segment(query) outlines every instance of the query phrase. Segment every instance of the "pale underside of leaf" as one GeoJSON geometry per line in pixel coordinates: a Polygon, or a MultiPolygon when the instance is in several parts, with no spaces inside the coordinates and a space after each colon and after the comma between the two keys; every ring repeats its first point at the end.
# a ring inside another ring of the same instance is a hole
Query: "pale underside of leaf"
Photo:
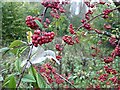
{"type": "MultiPolygon", "coordinates": [[[[40,46],[36,47],[33,46],[33,49],[31,57],[32,56],[31,58],[29,63],[28,61],[28,63],[26,67],[29,68],[30,67],[30,61],[33,65],[34,64],[41,63],[41,62],[46,60],[49,59],[53,59],[57,62],[56,63],[60,64],[60,63],[56,58],[55,52],[51,50],[49,50],[43,51],[45,50],[41,47],[40,46]]],[[[27,60],[26,60],[22,62],[21,67],[23,67],[27,62],[27,60]]],[[[30,48],[31,48],[31,47],[30,46],[30,48]]]]}

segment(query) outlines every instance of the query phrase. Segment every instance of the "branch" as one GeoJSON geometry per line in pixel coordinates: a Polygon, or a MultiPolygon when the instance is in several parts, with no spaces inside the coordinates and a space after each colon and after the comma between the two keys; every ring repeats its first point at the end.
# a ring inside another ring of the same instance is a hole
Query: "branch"
{"type": "MultiPolygon", "coordinates": [[[[86,22],[87,23],[91,22],[92,21],[98,17],[103,15],[103,13],[101,13],[98,15],[93,17],[93,18],[86,22]]],[[[78,27],[76,31],[77,31],[84,26],[82,25],[78,27]]],[[[112,11],[117,9],[120,8],[120,6],[117,7],[113,9],[111,9],[112,11]]]]}
{"type": "Polygon", "coordinates": [[[68,83],[73,87],[76,89],[74,90],[78,90],[77,89],[72,83],[62,76],[57,73],[54,73],[57,75],[68,83]]]}
{"type": "Polygon", "coordinates": [[[42,24],[44,22],[44,18],[47,11],[48,7],[45,7],[42,14],[42,24]]]}
{"type": "Polygon", "coordinates": [[[26,69],[26,67],[29,61],[31,65],[32,63],[30,61],[31,53],[32,55],[33,44],[32,47],[31,47],[29,52],[27,61],[22,70],[22,72],[20,76],[20,78],[18,82],[17,87],[18,88],[20,84],[23,77],[24,73],[26,69]]]}

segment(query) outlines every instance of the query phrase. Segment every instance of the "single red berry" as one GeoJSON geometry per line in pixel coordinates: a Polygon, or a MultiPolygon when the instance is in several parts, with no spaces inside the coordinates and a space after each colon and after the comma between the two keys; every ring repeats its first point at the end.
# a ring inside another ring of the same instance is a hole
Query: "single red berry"
{"type": "Polygon", "coordinates": [[[107,29],[111,29],[112,28],[111,25],[107,24],[104,24],[104,28],[107,29]]]}

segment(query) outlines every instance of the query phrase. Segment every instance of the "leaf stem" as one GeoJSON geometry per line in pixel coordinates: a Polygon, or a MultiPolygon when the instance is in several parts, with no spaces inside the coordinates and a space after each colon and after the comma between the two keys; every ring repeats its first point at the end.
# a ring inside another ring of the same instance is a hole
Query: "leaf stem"
{"type": "Polygon", "coordinates": [[[29,61],[30,64],[32,64],[30,61],[31,56],[33,47],[33,44],[31,48],[30,46],[30,51],[29,52],[27,61],[22,70],[22,72],[20,76],[20,78],[18,82],[17,87],[18,88],[20,84],[23,77],[24,73],[26,69],[26,67],[29,61]]]}

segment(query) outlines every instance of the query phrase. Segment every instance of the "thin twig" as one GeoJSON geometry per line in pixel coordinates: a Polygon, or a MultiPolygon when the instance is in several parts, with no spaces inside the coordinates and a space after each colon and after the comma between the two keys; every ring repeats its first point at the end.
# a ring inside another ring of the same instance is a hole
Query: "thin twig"
{"type": "Polygon", "coordinates": [[[60,74],[56,73],[55,74],[57,75],[68,83],[73,87],[76,89],[74,90],[78,90],[77,89],[72,83],[62,76],[60,74]]]}
{"type": "Polygon", "coordinates": [[[32,52],[33,46],[32,44],[32,47],[31,47],[29,52],[27,61],[22,70],[22,72],[20,76],[20,78],[18,82],[17,87],[18,88],[20,84],[23,77],[24,73],[26,69],[26,67],[29,61],[31,65],[30,59],[32,52]]]}

